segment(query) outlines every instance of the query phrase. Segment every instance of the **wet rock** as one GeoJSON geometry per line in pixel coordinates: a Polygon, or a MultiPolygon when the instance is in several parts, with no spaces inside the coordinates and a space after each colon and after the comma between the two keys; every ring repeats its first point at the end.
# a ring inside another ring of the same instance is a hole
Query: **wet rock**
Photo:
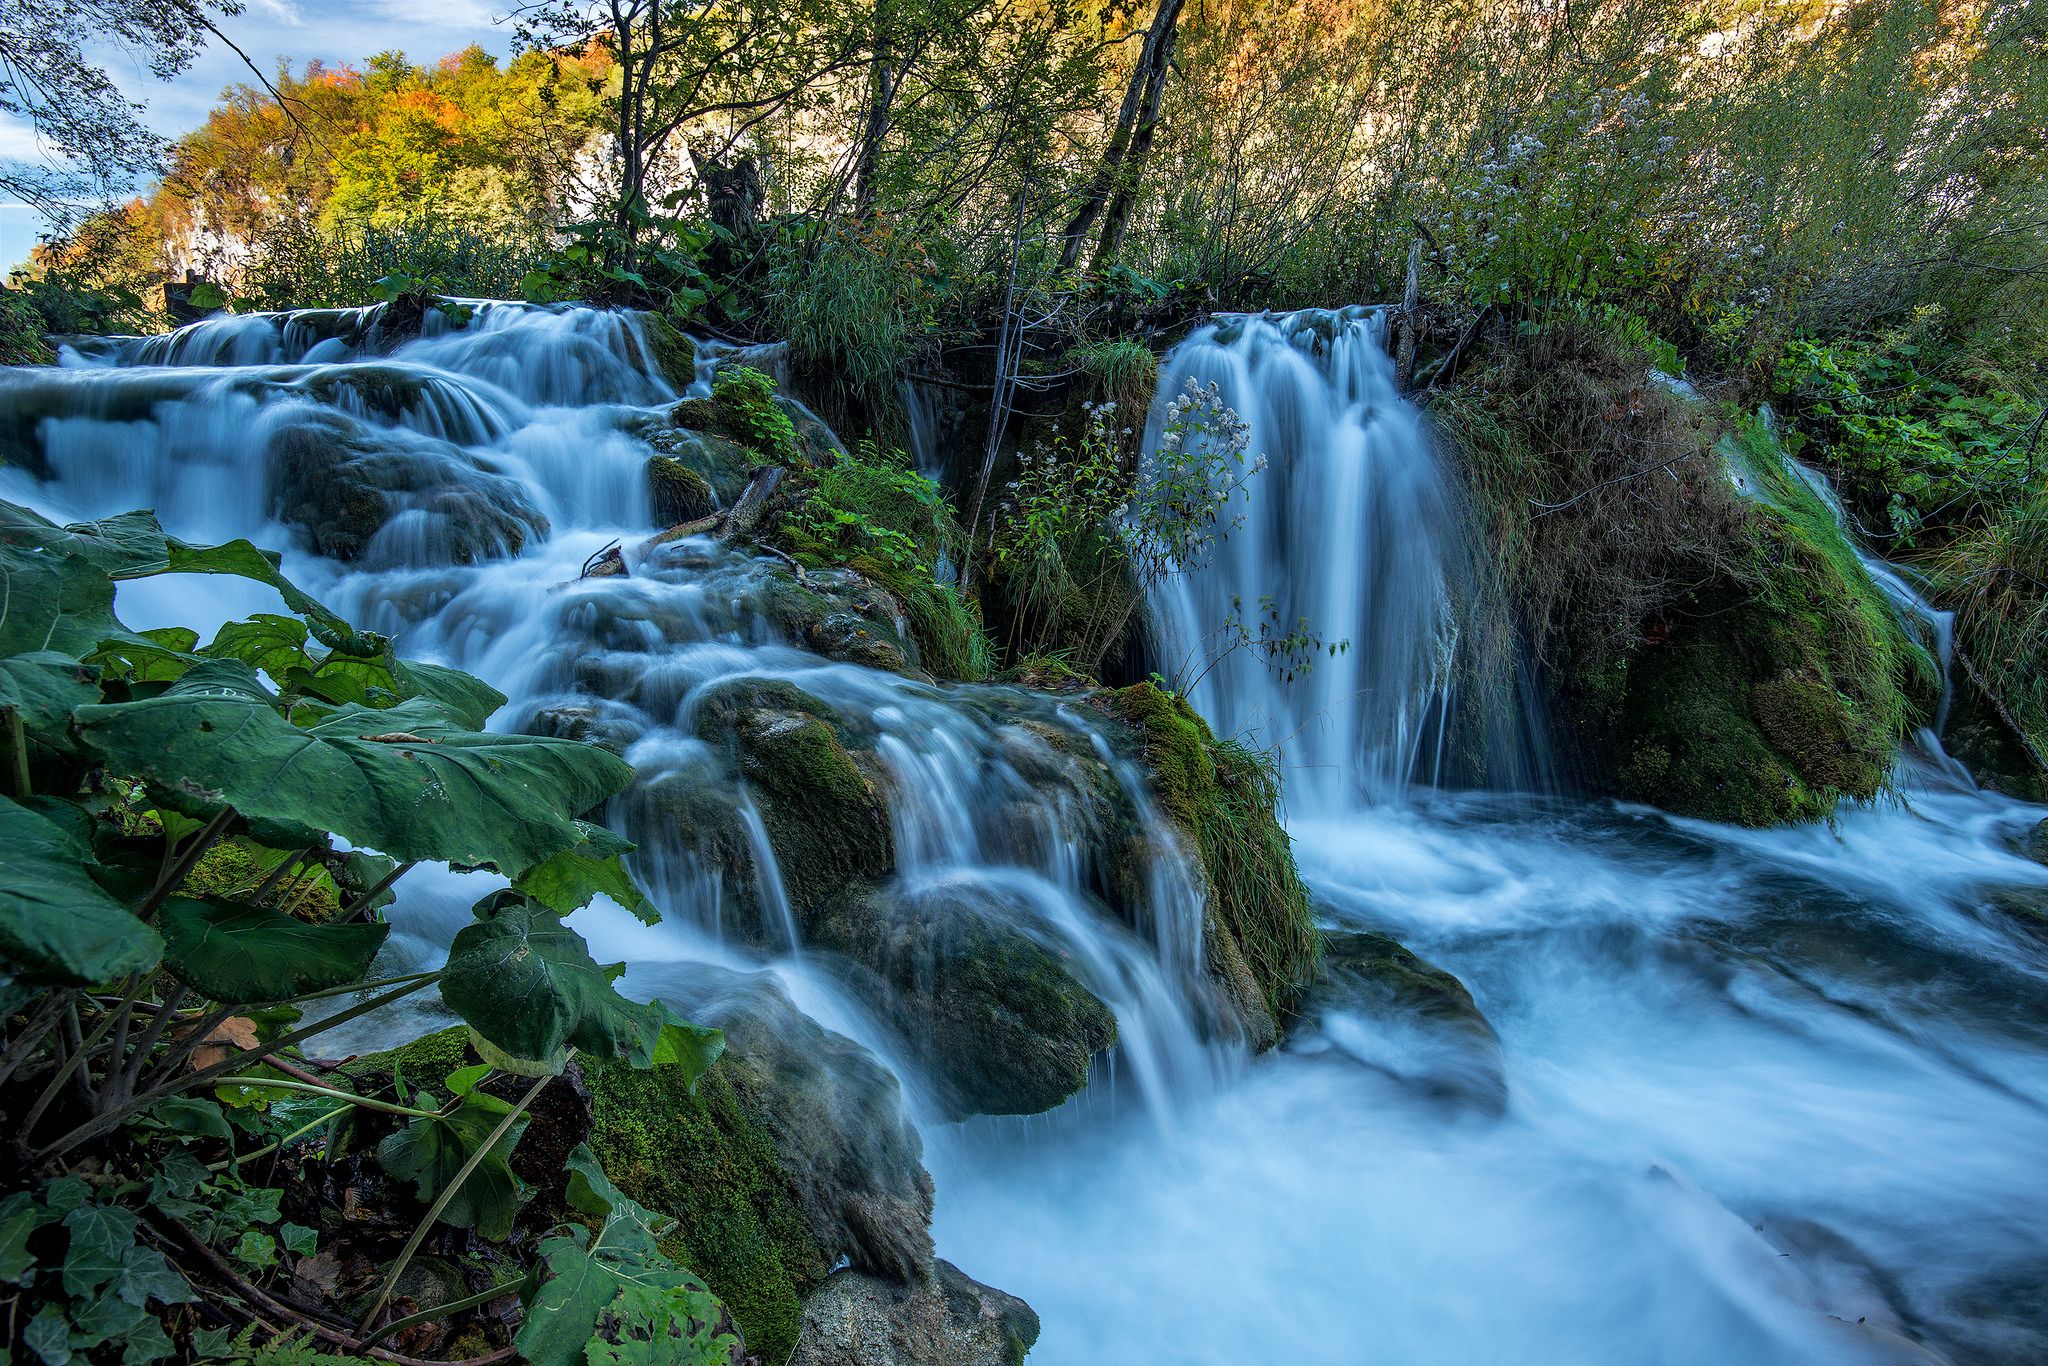
{"type": "Polygon", "coordinates": [[[651,368],[662,376],[677,393],[683,392],[694,382],[697,368],[697,353],[695,343],[658,314],[646,313],[641,315],[641,335],[650,353],[651,368]]]}
{"type": "Polygon", "coordinates": [[[2038,863],[2048,867],[2048,818],[2038,823],[2025,835],[2019,840],[2019,852],[2038,863]]]}
{"type": "Polygon", "coordinates": [[[1947,752],[1965,766],[1980,785],[2024,801],[2048,801],[2048,776],[2038,768],[2025,745],[1967,670],[1957,669],[1951,676],[1952,695],[1940,737],[1947,752]]]}
{"type": "Polygon", "coordinates": [[[716,498],[708,481],[683,461],[672,456],[658,455],[649,458],[646,468],[652,509],[657,524],[670,527],[708,517],[716,508],[716,498]]]}
{"type": "Polygon", "coordinates": [[[805,1301],[802,1341],[789,1366],[1019,1366],[1039,1335],[1038,1317],[1024,1301],[976,1282],[942,1259],[932,1280],[912,1286],[894,1284],[852,1272],[840,1272],[805,1301]]]}
{"type": "Polygon", "coordinates": [[[1071,971],[1059,950],[1025,932],[1026,912],[986,885],[958,883],[911,890],[890,887],[843,897],[809,919],[806,932],[812,945],[842,954],[864,970],[949,1113],[957,1117],[1037,1113],[1053,1108],[1086,1086],[1093,1057],[1116,1042],[1116,1017],[1071,971]]]}
{"type": "Polygon", "coordinates": [[[458,448],[421,439],[388,439],[338,415],[322,414],[319,419],[283,428],[272,438],[268,453],[273,513],[321,555],[347,562],[365,556],[375,544],[386,557],[409,563],[467,563],[519,554],[530,539],[545,538],[550,526],[516,481],[490,470],[458,448]]]}
{"type": "Polygon", "coordinates": [[[679,1221],[664,1249],[702,1276],[738,1321],[750,1351],[767,1361],[786,1361],[799,1339],[802,1301],[842,1259],[862,1273],[887,1280],[919,1278],[930,1268],[931,1186],[894,1078],[857,1044],[824,1030],[797,1011],[770,977],[681,963],[635,975],[637,981],[695,1020],[724,1029],[728,1051],[692,1092],[672,1071],[637,1071],[615,1062],[589,1069],[595,1125],[591,1145],[608,1175],[636,1200],[679,1221]]]}
{"type": "Polygon", "coordinates": [[[1494,1114],[1505,1112],[1507,1098],[1505,1063],[1497,1035],[1463,984],[1453,975],[1424,961],[1392,938],[1367,932],[1325,931],[1321,976],[1307,1007],[1319,1027],[1319,1039],[1357,1061],[1380,1070],[1432,1096],[1494,1114]]]}
{"type": "Polygon", "coordinates": [[[832,711],[791,685],[748,680],[716,691],[698,704],[698,733],[708,740],[729,745],[740,773],[758,804],[767,834],[779,857],[785,890],[799,920],[855,882],[887,876],[894,868],[894,850],[887,804],[869,754],[864,768],[831,721],[832,711]]]}
{"type": "Polygon", "coordinates": [[[918,656],[903,628],[903,609],[891,593],[851,570],[802,570],[779,568],[766,582],[755,605],[780,634],[823,656],[899,673],[915,674],[918,656]]]}

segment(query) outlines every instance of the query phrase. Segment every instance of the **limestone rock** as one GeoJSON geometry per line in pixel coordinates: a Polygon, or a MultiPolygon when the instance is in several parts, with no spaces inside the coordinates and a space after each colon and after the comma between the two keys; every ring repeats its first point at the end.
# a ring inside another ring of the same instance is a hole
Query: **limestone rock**
{"type": "Polygon", "coordinates": [[[789,1366],[1019,1366],[1039,1335],[1038,1317],[1024,1301],[976,1282],[942,1259],[932,1279],[914,1286],[893,1284],[854,1272],[840,1272],[804,1302],[803,1338],[789,1366]]]}

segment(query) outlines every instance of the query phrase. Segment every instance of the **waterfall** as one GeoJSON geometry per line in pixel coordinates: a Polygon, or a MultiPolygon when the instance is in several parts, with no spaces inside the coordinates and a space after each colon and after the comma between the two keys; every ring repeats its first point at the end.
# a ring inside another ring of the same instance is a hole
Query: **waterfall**
{"type": "MultiPolygon", "coordinates": [[[[1221,734],[1279,747],[1294,851],[1329,930],[1331,972],[1278,1050],[1248,1060],[1207,982],[1201,885],[1112,728],[1085,701],[994,685],[946,685],[821,654],[780,608],[788,566],[702,537],[655,544],[646,468],[674,393],[631,315],[471,301],[408,335],[380,308],[213,319],[159,338],[73,342],[59,368],[0,370],[0,495],[71,521],[154,505],[175,535],[278,546],[295,581],[413,655],[473,670],[512,699],[493,724],[586,738],[622,751],[637,775],[607,817],[639,846],[631,866],[666,919],[650,928],[600,899],[573,921],[632,991],[688,994],[702,972],[767,974],[814,1020],[873,1049],[905,1083],[936,1181],[939,1253],[1033,1303],[1045,1326],[1034,1360],[1064,1366],[1500,1362],[1988,1362],[2047,1358],[2048,950],[2027,917],[2048,914],[2048,870],[2021,851],[2046,811],[1909,770],[1900,800],[1844,807],[1830,826],[1745,831],[1531,791],[1513,668],[1492,651],[1457,492],[1393,381],[1374,311],[1216,319],[1165,358],[1152,423],[1189,380],[1216,385],[1266,460],[1240,527],[1150,604],[1155,656],[1221,734]],[[950,943],[989,965],[1015,952],[1076,982],[1115,1025],[1082,1092],[1048,1117],[954,1120],[1005,1059],[960,1064],[904,1006],[950,943]],[[888,943],[855,966],[777,807],[776,771],[731,756],[798,737],[845,751],[892,856],[861,904],[888,943]],[[1469,987],[1488,1030],[1447,1036],[1398,998],[1342,985],[1375,934],[1392,936],[1469,987]],[[1256,629],[1260,601],[1345,649],[1291,682],[1218,639],[1233,614],[1256,629]],[[1445,1042],[1478,1038],[1502,1080],[1500,1104],[1476,1107],[1455,1084],[1445,1042]],[[581,578],[584,563],[618,542],[629,574],[581,578]]],[[[423,868],[398,885],[390,970],[433,963],[492,878],[423,868]]],[[[212,625],[279,605],[272,591],[215,577],[124,582],[119,607],[130,626],[212,625]]],[[[707,369],[767,355],[706,346],[707,369]]]]}
{"type": "MultiPolygon", "coordinates": [[[[1167,405],[1191,383],[1213,386],[1249,427],[1249,450],[1267,465],[1253,481],[1249,512],[1200,565],[1161,584],[1153,603],[1156,649],[1169,679],[1194,679],[1189,697],[1219,733],[1281,751],[1293,811],[1333,815],[1364,803],[1397,800],[1414,784],[1446,781],[1460,771],[1461,670],[1481,629],[1482,609],[1457,501],[1428,445],[1421,415],[1400,396],[1383,340],[1385,317],[1379,311],[1354,308],[1336,312],[1228,316],[1199,328],[1164,361],[1144,448],[1158,449],[1167,405]],[[1240,628],[1255,635],[1264,620],[1282,635],[1302,627],[1325,647],[1298,679],[1240,636],[1240,628]]],[[[1525,747],[1511,736],[1517,716],[1495,712],[1481,716],[1478,745],[1500,773],[1525,747]]]]}

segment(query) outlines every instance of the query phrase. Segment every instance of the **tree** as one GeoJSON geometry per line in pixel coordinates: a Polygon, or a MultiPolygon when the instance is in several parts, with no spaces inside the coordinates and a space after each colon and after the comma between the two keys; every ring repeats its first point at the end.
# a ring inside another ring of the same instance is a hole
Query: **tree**
{"type": "Polygon", "coordinates": [[[0,0],[0,112],[26,122],[55,158],[48,164],[0,161],[0,192],[30,205],[58,228],[68,227],[83,211],[120,193],[158,165],[166,141],[140,124],[141,105],[126,99],[104,70],[88,62],[85,52],[110,43],[143,63],[158,80],[168,80],[188,66],[214,28],[213,16],[240,13],[241,0],[32,0],[0,0]]]}
{"type": "Polygon", "coordinates": [[[657,187],[660,167],[678,135],[703,137],[689,148],[698,164],[720,164],[762,122],[786,110],[830,75],[864,61],[873,31],[872,16],[854,0],[796,0],[788,4],[719,0],[536,0],[515,10],[519,41],[527,47],[597,46],[612,54],[618,69],[613,155],[618,175],[612,214],[615,264],[632,270],[638,235],[650,212],[650,190],[657,187]]]}

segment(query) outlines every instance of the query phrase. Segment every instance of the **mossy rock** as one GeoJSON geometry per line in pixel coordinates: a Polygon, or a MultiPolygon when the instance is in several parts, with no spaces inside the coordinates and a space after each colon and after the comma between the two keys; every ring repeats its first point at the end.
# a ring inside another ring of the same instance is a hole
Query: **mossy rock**
{"type": "Polygon", "coordinates": [[[344,561],[356,560],[371,548],[381,531],[405,514],[419,514],[437,552],[453,563],[466,564],[518,555],[529,541],[546,537],[550,525],[516,481],[490,469],[454,445],[424,446],[414,441],[396,443],[340,414],[324,413],[280,429],[271,439],[267,455],[272,510],[279,520],[299,533],[318,554],[344,561]]]}
{"type": "Polygon", "coordinates": [[[1464,984],[1456,976],[1424,960],[1391,937],[1369,932],[1328,930],[1323,933],[1322,973],[1313,999],[1326,1013],[1364,1009],[1385,1021],[1374,1032],[1383,1036],[1400,1027],[1414,1030],[1414,1038],[1401,1053],[1378,1060],[1381,1067],[1437,1097],[1468,1104],[1496,1116],[1505,1110],[1507,1097],[1506,1065],[1498,1037],[1464,984]]]}
{"type": "Polygon", "coordinates": [[[525,728],[526,733],[595,745],[622,756],[644,731],[645,724],[639,713],[632,708],[594,699],[589,704],[559,704],[543,708],[535,713],[525,728]]]}
{"type": "MultiPolygon", "coordinates": [[[[241,837],[232,837],[212,844],[191,869],[184,884],[187,891],[230,898],[245,898],[260,886],[289,854],[263,846],[241,837]]],[[[314,869],[288,877],[267,896],[265,904],[316,924],[334,920],[341,912],[341,891],[325,869],[314,869]]]]}
{"type": "Polygon", "coordinates": [[[787,1366],[998,1366],[1021,1366],[1040,1331],[1039,1318],[1025,1301],[972,1280],[949,1262],[939,1260],[933,1278],[909,1287],[848,1271],[838,1273],[806,1301],[803,1342],[787,1366]]]}
{"type": "Polygon", "coordinates": [[[1135,751],[1149,770],[1158,805],[1185,836],[1209,890],[1211,914],[1205,917],[1205,953],[1227,998],[1236,1002],[1249,1037],[1256,1041],[1277,1038],[1275,1026],[1291,1017],[1314,976],[1319,948],[1313,909],[1293,860],[1290,841],[1278,819],[1279,786],[1268,760],[1242,747],[1217,740],[1187,702],[1146,682],[1095,696],[1096,704],[1131,730],[1135,751]],[[1257,999],[1246,998],[1245,982],[1257,983],[1257,999]]]}
{"type": "Polygon", "coordinates": [[[697,349],[694,341],[674,327],[659,314],[646,313],[641,315],[641,334],[650,353],[651,369],[660,375],[676,393],[682,393],[694,383],[697,369],[697,349]]]}
{"type": "Polygon", "coordinates": [[[708,480],[683,461],[672,456],[656,455],[647,460],[646,472],[653,515],[658,526],[675,526],[708,516],[716,509],[717,499],[708,480]]]}
{"type": "Polygon", "coordinates": [[[919,892],[874,888],[840,898],[812,918],[808,937],[814,946],[844,954],[880,980],[890,1014],[951,1116],[1030,1114],[1052,1109],[1086,1086],[1093,1058],[1117,1040],[1115,1015],[1076,978],[1058,951],[1019,929],[1023,916],[984,887],[941,887],[919,892]]]}
{"type": "Polygon", "coordinates": [[[730,506],[744,492],[752,471],[760,465],[760,457],[746,446],[722,436],[675,425],[665,417],[634,412],[621,419],[621,430],[650,446],[658,454],[672,458],[702,479],[710,488],[718,506],[730,506]]]}
{"type": "Polygon", "coordinates": [[[772,568],[754,605],[782,636],[826,657],[903,674],[918,675],[919,651],[901,628],[905,609],[893,595],[866,577],[849,570],[815,570],[806,572],[800,582],[796,571],[779,564],[772,568]]]}
{"type": "Polygon", "coordinates": [[[870,757],[858,763],[830,708],[789,683],[766,680],[738,680],[699,700],[695,716],[698,734],[711,742],[725,744],[756,802],[780,866],[785,892],[799,920],[855,882],[887,876],[894,869],[895,857],[888,808],[870,757]]]}

